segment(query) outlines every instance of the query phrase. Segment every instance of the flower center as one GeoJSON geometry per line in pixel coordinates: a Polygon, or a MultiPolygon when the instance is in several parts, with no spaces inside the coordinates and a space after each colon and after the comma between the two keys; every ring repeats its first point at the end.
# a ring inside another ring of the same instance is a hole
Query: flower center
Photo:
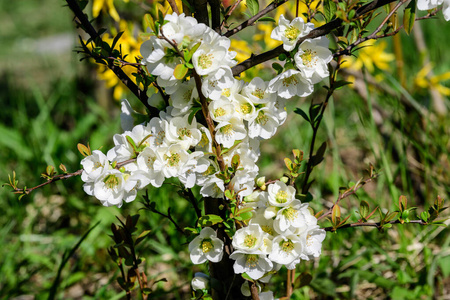
{"type": "Polygon", "coordinates": [[[271,235],[273,235],[273,230],[270,226],[266,225],[264,225],[260,227],[262,228],[261,229],[265,232],[271,235]]]}
{"type": "Polygon", "coordinates": [[[275,197],[276,202],[279,203],[286,203],[287,201],[288,193],[285,191],[281,190],[279,191],[278,191],[275,197]]]}
{"type": "Polygon", "coordinates": [[[179,166],[178,165],[179,163],[181,158],[180,154],[176,153],[174,153],[170,155],[171,156],[165,155],[165,159],[168,161],[168,165],[171,167],[179,166]]]}
{"type": "Polygon", "coordinates": [[[93,168],[93,170],[95,170],[101,167],[103,167],[103,165],[99,162],[95,162],[93,168]]]}
{"type": "Polygon", "coordinates": [[[283,86],[287,87],[293,84],[293,85],[297,85],[298,83],[298,81],[296,77],[294,76],[296,75],[292,75],[288,77],[283,79],[283,86]]]}
{"type": "Polygon", "coordinates": [[[312,237],[309,233],[306,238],[306,246],[310,247],[311,245],[312,247],[313,242],[312,237]]]}
{"type": "Polygon", "coordinates": [[[255,92],[254,90],[251,94],[260,99],[263,99],[265,94],[264,90],[257,88],[256,87],[255,92]]]}
{"type": "Polygon", "coordinates": [[[224,90],[223,88],[222,95],[226,97],[230,97],[231,93],[230,88],[225,88],[224,90]]]}
{"type": "Polygon", "coordinates": [[[263,111],[259,111],[257,118],[255,119],[256,123],[265,126],[269,118],[267,117],[263,111]]]}
{"type": "Polygon", "coordinates": [[[289,239],[286,241],[282,241],[280,244],[281,250],[283,250],[285,252],[291,252],[294,248],[294,243],[289,239]]]}
{"type": "Polygon", "coordinates": [[[184,127],[185,128],[180,128],[177,130],[177,134],[178,134],[180,139],[184,138],[185,137],[190,137],[192,136],[191,132],[188,128],[184,127]]]}
{"type": "Polygon", "coordinates": [[[300,55],[301,58],[304,65],[308,67],[312,67],[316,65],[316,59],[317,52],[310,49],[306,49],[303,54],[300,55]]]}
{"type": "Polygon", "coordinates": [[[113,189],[119,185],[119,179],[114,175],[108,175],[104,180],[105,186],[109,189],[113,189]]]}
{"type": "Polygon", "coordinates": [[[220,128],[220,131],[226,135],[231,135],[233,131],[232,129],[232,125],[231,124],[227,124],[229,125],[226,125],[220,128]]]}
{"type": "Polygon", "coordinates": [[[212,66],[212,62],[213,54],[209,53],[211,54],[203,54],[199,56],[198,64],[202,69],[206,69],[211,67],[212,66]]]}
{"type": "Polygon", "coordinates": [[[214,115],[216,118],[219,117],[224,116],[226,113],[225,108],[224,110],[221,106],[220,108],[218,108],[214,111],[214,115]]]}
{"type": "Polygon", "coordinates": [[[250,255],[246,255],[246,266],[251,267],[256,267],[257,265],[257,263],[259,259],[258,255],[252,254],[248,254],[250,255]]]}
{"type": "Polygon", "coordinates": [[[241,111],[243,114],[247,114],[251,113],[252,109],[252,108],[251,104],[247,103],[245,103],[240,106],[241,111]]]}
{"type": "Polygon", "coordinates": [[[248,234],[250,235],[246,235],[246,237],[244,239],[244,245],[248,247],[248,248],[252,248],[256,243],[257,239],[255,236],[248,234]]]}
{"type": "Polygon", "coordinates": [[[214,248],[212,243],[211,239],[206,239],[202,240],[200,247],[201,248],[203,253],[207,253],[213,249],[214,248]]]}
{"type": "Polygon", "coordinates": [[[283,215],[290,221],[291,221],[298,217],[298,211],[291,207],[289,207],[283,211],[283,215]]]}
{"type": "Polygon", "coordinates": [[[290,26],[286,28],[285,33],[285,37],[290,41],[292,41],[296,40],[296,39],[300,33],[300,30],[297,28],[293,26],[290,26]]]}

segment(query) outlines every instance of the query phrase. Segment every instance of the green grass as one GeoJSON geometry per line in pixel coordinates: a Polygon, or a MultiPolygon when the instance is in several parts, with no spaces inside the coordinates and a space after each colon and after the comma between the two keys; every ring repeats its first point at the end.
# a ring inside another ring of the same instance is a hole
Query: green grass
{"type": "MultiPolygon", "coordinates": [[[[82,182],[78,177],[43,188],[20,200],[7,187],[0,189],[4,212],[0,217],[0,242],[5,246],[0,248],[0,298],[5,299],[32,294],[38,299],[47,299],[65,251],[72,249],[89,228],[100,221],[62,270],[56,298],[111,299],[124,297],[116,281],[119,272],[105,250],[114,243],[109,237],[111,223],[117,223],[116,218],[139,213],[141,217],[138,228],[153,231],[138,250],[145,263],[149,280],[168,279],[153,286],[155,299],[189,299],[189,282],[195,271],[207,271],[206,266],[191,266],[185,239],[180,237],[169,221],[142,209],[141,198],[119,209],[102,207],[98,201],[82,192],[82,182]]],[[[95,96],[99,88],[93,81],[92,70],[69,53],[51,56],[19,51],[17,46],[26,38],[36,38],[68,31],[73,33],[70,13],[56,1],[48,0],[38,5],[32,1],[24,1],[12,6],[0,2],[2,31],[0,57],[3,66],[0,75],[0,118],[0,156],[1,180],[6,183],[7,175],[15,171],[21,184],[33,186],[43,181],[39,176],[47,165],[57,166],[63,162],[69,171],[79,170],[81,157],[76,148],[77,142],[90,143],[93,149],[111,147],[113,134],[120,132],[117,110],[100,106],[95,96]]],[[[380,178],[343,202],[343,213],[352,215],[351,222],[358,219],[356,212],[361,200],[367,200],[373,208],[377,206],[393,210],[400,194],[406,195],[411,203],[421,209],[431,204],[437,194],[448,200],[450,192],[448,157],[450,120],[444,117],[423,118],[413,107],[399,100],[401,95],[414,99],[424,109],[429,110],[429,95],[424,91],[414,90],[411,83],[404,92],[393,73],[386,74],[383,83],[395,90],[395,96],[369,88],[367,101],[347,88],[337,92],[328,106],[318,137],[317,147],[325,140],[328,146],[324,162],[313,171],[312,206],[316,211],[327,208],[337,197],[339,188],[366,176],[364,171],[370,161],[381,173],[380,178]],[[373,117],[378,109],[388,116],[379,124],[373,117]]],[[[297,273],[310,272],[313,278],[311,285],[295,291],[292,299],[322,298],[425,299],[445,295],[449,290],[450,239],[448,229],[404,224],[386,232],[379,232],[375,229],[347,229],[327,235],[320,261],[301,263],[297,273]]],[[[312,131],[301,117],[292,113],[296,106],[308,110],[309,100],[299,103],[288,103],[289,119],[273,139],[262,143],[261,174],[270,179],[280,178],[284,170],[283,157],[291,157],[290,148],[302,149],[307,157],[312,131]]],[[[450,41],[442,38],[450,29],[449,24],[435,20],[423,23],[431,58],[436,62],[435,74],[445,72],[450,60],[447,51],[450,41]]],[[[149,189],[150,198],[156,201],[158,210],[165,212],[171,207],[181,226],[191,226],[195,218],[187,203],[178,196],[171,185],[165,185],[160,189],[149,189]]],[[[412,39],[402,36],[408,84],[412,82],[414,75],[419,69],[412,39]]],[[[273,278],[271,285],[279,297],[285,295],[284,271],[273,278]]],[[[324,93],[320,90],[312,96],[316,102],[322,101],[324,93]]]]}

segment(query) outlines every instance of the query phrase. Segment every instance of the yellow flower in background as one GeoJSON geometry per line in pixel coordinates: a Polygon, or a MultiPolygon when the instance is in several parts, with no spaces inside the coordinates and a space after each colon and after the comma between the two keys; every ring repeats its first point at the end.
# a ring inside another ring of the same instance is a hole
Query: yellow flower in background
{"type": "MultiPolygon", "coordinates": [[[[115,49],[119,49],[119,44],[121,47],[123,56],[127,54],[126,60],[133,63],[135,62],[134,57],[140,56],[140,46],[142,43],[142,39],[133,37],[133,25],[122,19],[119,24],[119,30],[124,32],[115,47],[115,49]]],[[[113,96],[115,100],[120,100],[128,90],[126,87],[108,67],[104,65],[98,65],[99,67],[98,71],[100,79],[105,81],[108,88],[113,88],[113,96]]],[[[136,67],[124,65],[122,69],[130,78],[135,83],[135,77],[131,74],[136,72],[136,67]]],[[[117,34],[117,32],[113,31],[111,36],[106,33],[102,36],[103,41],[112,44],[114,38],[117,34]]]]}
{"type": "Polygon", "coordinates": [[[352,56],[345,57],[345,61],[342,65],[342,68],[348,68],[354,70],[361,70],[364,66],[370,73],[374,73],[376,67],[381,70],[388,71],[390,68],[390,62],[395,59],[395,55],[391,53],[387,53],[385,50],[388,44],[384,41],[369,40],[359,45],[364,47],[355,52],[356,58],[352,56]]]}
{"type": "Polygon", "coordinates": [[[445,96],[450,96],[450,88],[442,85],[441,82],[450,80],[450,71],[439,75],[434,75],[430,77],[427,77],[433,67],[431,63],[426,65],[420,70],[416,76],[415,81],[415,85],[423,89],[429,89],[433,88],[437,90],[441,94],[445,96]]]}
{"type": "MultiPolygon", "coordinates": [[[[119,22],[120,18],[118,13],[114,5],[114,0],[93,0],[92,6],[92,10],[93,16],[94,18],[98,17],[101,11],[106,12],[117,22],[119,22]]],[[[127,2],[130,0],[123,0],[121,1],[127,2]]]]}

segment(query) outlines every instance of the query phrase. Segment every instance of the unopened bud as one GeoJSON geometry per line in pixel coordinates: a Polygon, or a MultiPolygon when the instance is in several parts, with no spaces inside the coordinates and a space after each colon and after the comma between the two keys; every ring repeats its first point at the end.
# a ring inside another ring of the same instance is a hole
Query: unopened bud
{"type": "Polygon", "coordinates": [[[257,186],[263,190],[265,190],[265,176],[263,176],[258,178],[257,178],[256,182],[257,186]]]}
{"type": "Polygon", "coordinates": [[[209,285],[209,276],[203,273],[199,272],[197,272],[191,282],[192,288],[194,291],[198,290],[207,289],[209,285]]]}
{"type": "Polygon", "coordinates": [[[280,178],[280,182],[281,181],[286,184],[288,183],[289,179],[288,177],[284,176],[280,178]]]}

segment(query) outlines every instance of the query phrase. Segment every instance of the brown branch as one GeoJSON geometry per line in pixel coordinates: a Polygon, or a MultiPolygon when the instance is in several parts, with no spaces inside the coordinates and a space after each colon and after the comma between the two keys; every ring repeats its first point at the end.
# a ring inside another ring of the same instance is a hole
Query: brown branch
{"type": "Polygon", "coordinates": [[[207,7],[207,0],[195,0],[190,2],[193,4],[195,11],[194,16],[197,20],[200,23],[207,24],[205,25],[209,26],[208,12],[207,7]]]}
{"type": "Polygon", "coordinates": [[[240,3],[243,0],[237,0],[228,11],[224,17],[220,26],[220,28],[219,32],[221,32],[225,26],[226,22],[231,15],[240,3]]]}
{"type": "MultiPolygon", "coordinates": [[[[148,104],[148,98],[145,92],[138,87],[128,76],[120,67],[114,65],[113,62],[108,63],[108,68],[115,73],[115,74],[141,102],[147,109],[149,113],[150,117],[158,116],[160,111],[153,107],[148,104]]],[[[65,0],[69,7],[75,15],[79,22],[78,25],[89,35],[96,45],[101,46],[101,37],[89,21],[87,17],[83,12],[78,4],[77,0],[65,0]]]]}
{"type": "Polygon", "coordinates": [[[357,190],[358,190],[368,183],[375,179],[377,176],[377,174],[373,174],[371,177],[365,180],[359,182],[353,187],[345,191],[344,193],[340,194],[338,198],[331,208],[317,219],[318,221],[322,219],[331,214],[335,205],[338,205],[341,200],[350,196],[356,194],[357,190]]]}
{"type": "Polygon", "coordinates": [[[177,5],[175,0],[167,0],[167,1],[171,7],[173,12],[177,14],[178,15],[180,15],[180,13],[177,5]]]}
{"type": "Polygon", "coordinates": [[[242,23],[236,27],[228,31],[224,34],[224,36],[229,37],[244,29],[249,26],[253,25],[257,20],[266,14],[275,9],[279,6],[283,4],[289,0],[281,0],[279,1],[275,1],[270,4],[264,9],[259,12],[255,15],[242,23]]]}
{"type": "MultiPolygon", "coordinates": [[[[282,44],[281,46],[260,54],[251,56],[250,58],[233,67],[232,72],[234,76],[237,76],[246,70],[254,66],[276,57],[283,53],[287,53],[283,48],[282,44]]],[[[304,40],[316,38],[327,34],[343,25],[343,21],[340,19],[336,19],[324,25],[313,30],[307,35],[299,39],[297,45],[301,44],[304,40]]],[[[356,12],[354,18],[358,18],[373,10],[395,1],[396,0],[375,0],[359,8],[356,12]]]]}
{"type": "MultiPolygon", "coordinates": [[[[379,229],[383,228],[382,227],[382,222],[370,223],[362,223],[358,222],[356,223],[346,224],[337,228],[337,229],[341,229],[355,227],[375,227],[379,229]]],[[[425,222],[421,220],[412,220],[408,222],[406,222],[399,220],[394,220],[396,221],[392,221],[384,223],[383,224],[409,224],[430,225],[430,224],[425,222]]],[[[336,230],[332,227],[327,227],[323,228],[326,231],[334,231],[336,230]]]]}
{"type": "MultiPolygon", "coordinates": [[[[333,54],[333,57],[337,57],[343,55],[351,55],[352,50],[357,46],[362,43],[366,41],[371,39],[375,40],[383,38],[390,37],[395,35],[403,29],[405,27],[402,25],[400,26],[394,30],[388,33],[382,34],[378,34],[381,30],[380,26],[371,34],[370,35],[363,38],[362,37],[360,38],[356,41],[348,46],[344,49],[333,54]]],[[[441,8],[434,11],[433,11],[422,17],[416,18],[415,21],[419,21],[431,18],[435,16],[441,9],[441,8]]],[[[386,18],[383,22],[383,26],[386,22],[386,18]]],[[[401,1],[402,4],[408,1],[401,1]]],[[[397,7],[393,9],[397,9],[400,7],[397,7]]]]}
{"type": "Polygon", "coordinates": [[[250,288],[251,296],[252,300],[260,300],[259,294],[258,292],[258,288],[256,284],[256,282],[252,282],[251,284],[250,282],[250,288]]]}
{"type": "Polygon", "coordinates": [[[220,33],[220,28],[221,24],[220,19],[221,12],[220,11],[220,4],[221,6],[220,0],[208,0],[209,6],[210,4],[211,14],[211,26],[216,32],[220,33]]]}
{"type": "MultiPolygon", "coordinates": [[[[69,173],[57,175],[51,178],[47,181],[43,183],[33,187],[24,189],[16,188],[13,187],[14,191],[14,193],[19,194],[29,194],[33,191],[37,189],[57,181],[71,178],[72,177],[81,175],[84,169],[80,169],[72,173],[69,173]]],[[[127,164],[135,161],[137,159],[130,159],[123,162],[117,163],[116,165],[116,169],[121,169],[119,168],[127,164]]]]}

